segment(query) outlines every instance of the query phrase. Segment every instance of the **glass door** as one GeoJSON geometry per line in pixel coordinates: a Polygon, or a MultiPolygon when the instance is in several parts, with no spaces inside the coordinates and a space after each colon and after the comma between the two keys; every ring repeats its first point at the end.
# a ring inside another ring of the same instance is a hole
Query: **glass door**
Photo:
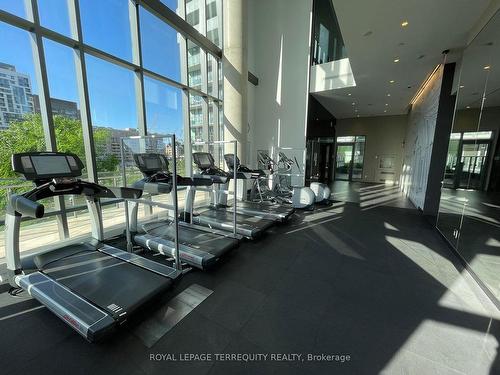
{"type": "Polygon", "coordinates": [[[486,169],[486,162],[488,153],[489,143],[487,142],[480,142],[464,142],[462,146],[461,155],[459,182],[459,188],[477,190],[482,190],[484,179],[485,181],[486,169]]]}
{"type": "Polygon", "coordinates": [[[354,146],[354,150],[352,168],[351,180],[362,180],[363,176],[364,153],[365,145],[365,137],[363,136],[356,137],[356,142],[354,146]]]}
{"type": "Polygon", "coordinates": [[[461,141],[461,133],[452,133],[450,138],[447,157],[443,182],[443,186],[447,188],[454,188],[457,180],[458,172],[457,174],[458,161],[459,149],[461,141]]]}
{"type": "Polygon", "coordinates": [[[354,149],[354,143],[344,143],[342,144],[338,144],[336,150],[335,175],[335,180],[346,180],[350,181],[352,178],[353,167],[354,149]]]}

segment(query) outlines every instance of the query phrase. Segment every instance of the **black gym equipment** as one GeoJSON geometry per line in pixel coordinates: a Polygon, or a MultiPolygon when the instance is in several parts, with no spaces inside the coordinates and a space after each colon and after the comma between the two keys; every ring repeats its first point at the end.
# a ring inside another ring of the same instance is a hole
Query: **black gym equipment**
{"type": "MultiPolygon", "coordinates": [[[[264,202],[238,201],[237,206],[237,213],[261,216],[267,219],[276,220],[282,222],[286,221],[294,212],[294,208],[290,206],[283,206],[278,204],[274,204],[270,201],[264,202]]],[[[254,185],[259,184],[259,179],[267,179],[267,174],[262,170],[257,169],[253,170],[241,164],[239,158],[233,154],[225,154],[224,158],[229,170],[228,176],[232,178],[235,164],[236,162],[237,179],[252,180],[254,185]]],[[[225,206],[227,210],[231,211],[233,207],[229,206],[225,206]]],[[[223,205],[226,202],[222,202],[223,205]]]]}
{"type": "Polygon", "coordinates": [[[131,188],[110,188],[78,179],[84,166],[80,159],[74,154],[53,152],[33,152],[12,155],[12,166],[14,170],[35,183],[36,187],[21,195],[14,194],[9,199],[6,217],[6,256],[10,285],[26,291],[89,341],[97,341],[127,320],[129,316],[155,297],[171,288],[173,284],[181,275],[180,263],[176,261],[176,268],[169,267],[103,243],[104,235],[99,198],[139,199],[142,191],[131,188]],[[21,258],[19,246],[20,223],[23,217],[40,218],[44,217],[44,205],[37,201],[41,199],[68,195],[80,195],[85,197],[90,214],[93,240],[64,246],[21,258]]]}
{"type": "MultiPolygon", "coordinates": [[[[191,219],[193,223],[213,228],[231,231],[234,230],[234,220],[237,224],[236,229],[236,233],[250,239],[253,239],[259,236],[266,230],[274,224],[274,220],[263,218],[263,215],[250,215],[233,212],[228,211],[225,206],[219,206],[215,200],[198,215],[192,215],[191,219]]],[[[194,162],[200,172],[193,177],[210,179],[214,184],[225,185],[229,182],[230,177],[228,173],[216,167],[214,158],[210,153],[202,152],[196,152],[192,154],[194,162]]],[[[189,189],[186,207],[186,213],[192,211],[194,204],[196,189],[189,189]]],[[[235,205],[237,205],[237,200],[235,196],[235,205]]]]}
{"type": "MultiPolygon", "coordinates": [[[[186,222],[179,221],[178,235],[180,260],[199,269],[205,269],[213,265],[224,254],[238,246],[239,240],[227,232],[215,230],[186,222]]],[[[138,226],[138,201],[132,201],[130,213],[130,229],[133,233],[134,243],[142,247],[162,254],[171,257],[174,251],[174,230],[175,222],[170,219],[149,221],[138,226]]],[[[144,178],[136,182],[132,186],[152,195],[170,193],[173,177],[168,168],[169,164],[168,159],[163,155],[155,153],[139,153],[134,155],[135,164],[143,174],[144,178]]],[[[192,178],[184,177],[177,175],[177,186],[209,186],[213,184],[212,180],[205,178],[192,178]]]]}

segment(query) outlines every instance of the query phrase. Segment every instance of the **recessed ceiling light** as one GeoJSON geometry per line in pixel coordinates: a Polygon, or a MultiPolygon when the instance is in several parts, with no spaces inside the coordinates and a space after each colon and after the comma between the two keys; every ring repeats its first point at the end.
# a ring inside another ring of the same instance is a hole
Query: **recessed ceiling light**
{"type": "Polygon", "coordinates": [[[360,116],[358,113],[357,117],[359,118],[360,116]]]}
{"type": "Polygon", "coordinates": [[[389,97],[392,95],[389,93],[386,95],[389,97]]]}
{"type": "Polygon", "coordinates": [[[386,103],[385,106],[388,106],[390,104],[386,103]]]}
{"type": "Polygon", "coordinates": [[[353,102],[352,101],[352,105],[355,105],[357,103],[353,102]]]}
{"type": "Polygon", "coordinates": [[[396,82],[394,80],[390,80],[390,81],[388,82],[392,84],[396,82]]]}
{"type": "Polygon", "coordinates": [[[489,65],[487,65],[483,67],[484,70],[488,70],[492,67],[489,65]]]}
{"type": "Polygon", "coordinates": [[[397,63],[401,60],[398,58],[396,58],[393,60],[395,64],[396,63],[397,63]]]}
{"type": "Polygon", "coordinates": [[[351,96],[353,94],[349,93],[348,92],[348,96],[351,96]]]}
{"type": "Polygon", "coordinates": [[[403,27],[407,27],[409,24],[410,23],[406,20],[402,22],[401,25],[403,27]]]}
{"type": "Polygon", "coordinates": [[[387,113],[387,110],[384,110],[384,113],[387,113]]]}
{"type": "Polygon", "coordinates": [[[470,106],[466,106],[467,109],[470,109],[470,106]]]}

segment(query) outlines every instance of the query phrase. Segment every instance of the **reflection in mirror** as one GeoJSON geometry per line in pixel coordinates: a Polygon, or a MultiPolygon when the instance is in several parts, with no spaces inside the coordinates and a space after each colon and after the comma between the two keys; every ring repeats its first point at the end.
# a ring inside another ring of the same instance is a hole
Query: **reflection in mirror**
{"type": "Polygon", "coordinates": [[[497,13],[464,52],[457,92],[457,100],[452,133],[450,138],[437,227],[446,238],[453,245],[475,273],[500,301],[500,148],[498,144],[500,125],[500,55],[500,13],[497,13]]]}

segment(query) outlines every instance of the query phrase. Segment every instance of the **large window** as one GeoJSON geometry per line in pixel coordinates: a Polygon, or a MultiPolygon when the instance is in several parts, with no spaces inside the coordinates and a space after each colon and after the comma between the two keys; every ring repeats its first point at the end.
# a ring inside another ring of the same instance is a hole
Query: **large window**
{"type": "Polygon", "coordinates": [[[66,36],[71,37],[71,31],[69,14],[68,7],[68,0],[37,0],[39,12],[40,21],[41,25],[66,36]]]}
{"type": "Polygon", "coordinates": [[[83,39],[85,43],[125,60],[132,61],[132,55],[131,32],[129,18],[129,1],[117,0],[96,1],[94,0],[79,0],[81,21],[83,32],[83,39]]]}
{"type": "Polygon", "coordinates": [[[0,0],[0,9],[6,11],[15,15],[19,17],[26,18],[29,13],[31,12],[27,12],[26,7],[30,7],[32,3],[28,0],[0,0]]]}
{"type": "MultiPolygon", "coordinates": [[[[137,124],[137,112],[135,100],[136,96],[134,81],[134,72],[97,58],[87,55],[86,59],[88,82],[93,129],[93,136],[98,182],[107,186],[121,186],[121,180],[119,167],[121,158],[121,146],[120,142],[122,137],[138,135],[137,124]]],[[[125,220],[123,203],[107,204],[103,209],[103,222],[105,229],[115,227],[123,224],[125,220]]]]}
{"type": "Polygon", "coordinates": [[[151,78],[145,77],[145,91],[146,109],[148,128],[149,134],[176,134],[178,140],[184,138],[183,133],[183,128],[184,124],[183,115],[182,98],[183,94],[181,89],[174,87],[151,78]]]}
{"type": "MultiPolygon", "coordinates": [[[[31,184],[24,181],[11,171],[10,156],[13,153],[29,151],[45,151],[46,147],[41,117],[35,106],[39,91],[39,85],[36,78],[32,47],[29,33],[0,21],[0,156],[0,221],[0,258],[5,255],[5,247],[3,219],[8,198],[11,194],[22,192],[30,188],[31,184]],[[16,48],[12,48],[14,44],[16,48]]],[[[59,233],[55,216],[39,221],[36,227],[24,222],[20,235],[21,248],[29,250],[36,246],[37,231],[51,228],[52,232],[59,233]]],[[[55,205],[53,200],[46,199],[41,202],[46,206],[46,212],[54,212],[55,205]]],[[[54,237],[46,237],[39,245],[54,243],[54,237]]]]}
{"type": "Polygon", "coordinates": [[[182,16],[182,9],[184,1],[185,0],[160,0],[161,2],[173,11],[182,16]]]}
{"type": "Polygon", "coordinates": [[[142,54],[144,66],[146,68],[176,81],[181,82],[181,74],[180,65],[181,63],[180,54],[181,45],[184,41],[180,37],[177,31],[144,9],[140,8],[141,37],[142,47],[142,54]]]}
{"type": "Polygon", "coordinates": [[[190,40],[188,40],[187,47],[187,55],[188,77],[188,82],[189,86],[201,91],[206,92],[206,90],[203,84],[203,68],[205,65],[204,61],[205,55],[201,48],[190,40]]]}
{"type": "Polygon", "coordinates": [[[222,48],[222,0],[206,0],[206,35],[212,42],[222,48]]]}
{"type": "MultiPolygon", "coordinates": [[[[120,159],[120,138],[141,134],[177,134],[178,149],[186,155],[190,154],[192,141],[212,141],[222,134],[221,52],[209,40],[220,45],[221,0],[197,0],[190,5],[188,0],[161,0],[163,4],[187,21],[181,21],[166,8],[149,7],[149,3],[130,0],[80,0],[75,2],[64,0],[0,0],[0,10],[24,19],[20,20],[0,13],[0,158],[0,258],[3,257],[3,230],[5,209],[8,194],[29,190],[32,186],[11,171],[10,156],[16,152],[43,150],[71,151],[77,154],[85,165],[82,177],[110,186],[121,186],[120,159]],[[80,6],[75,12],[71,8],[73,4],[80,6]]],[[[43,200],[47,214],[43,220],[24,220],[20,250],[26,250],[69,238],[89,235],[89,217],[82,197],[43,200]]],[[[114,234],[113,229],[123,230],[124,208],[120,200],[101,200],[106,235],[114,234]]],[[[181,161],[179,173],[189,172],[181,161]]]]}

